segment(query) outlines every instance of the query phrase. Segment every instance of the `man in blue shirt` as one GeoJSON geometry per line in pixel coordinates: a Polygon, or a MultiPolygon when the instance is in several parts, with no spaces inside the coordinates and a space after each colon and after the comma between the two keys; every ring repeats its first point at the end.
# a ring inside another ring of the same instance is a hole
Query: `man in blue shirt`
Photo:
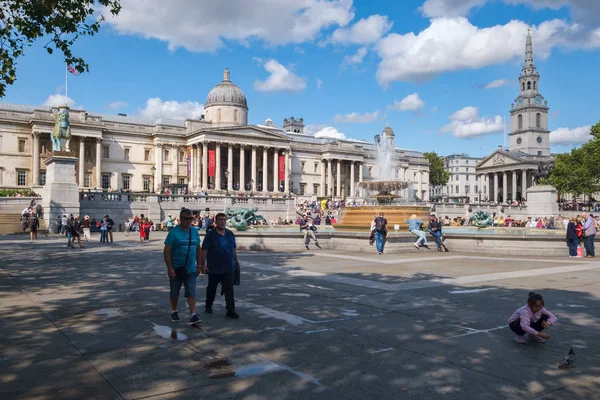
{"type": "Polygon", "coordinates": [[[223,292],[226,301],[227,317],[236,319],[240,317],[235,311],[235,306],[233,284],[234,280],[235,264],[238,262],[236,248],[235,236],[230,230],[226,229],[226,216],[223,212],[216,215],[216,228],[208,230],[205,238],[202,244],[202,253],[200,263],[201,268],[208,273],[208,282],[206,294],[206,300],[205,311],[209,314],[213,312],[212,307],[215,298],[218,285],[221,283],[223,292]]]}
{"type": "Polygon", "coordinates": [[[170,282],[170,292],[171,320],[178,323],[180,320],[177,310],[178,299],[180,290],[183,283],[191,316],[190,319],[190,325],[194,325],[201,322],[199,318],[196,314],[196,278],[202,270],[200,260],[200,237],[198,231],[190,226],[193,219],[192,212],[185,208],[180,211],[180,224],[170,230],[165,240],[164,257],[170,282]]]}

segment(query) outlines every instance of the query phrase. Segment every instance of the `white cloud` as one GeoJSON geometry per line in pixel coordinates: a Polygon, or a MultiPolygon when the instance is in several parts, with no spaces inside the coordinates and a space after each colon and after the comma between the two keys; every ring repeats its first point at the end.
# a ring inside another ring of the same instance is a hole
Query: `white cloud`
{"type": "MultiPolygon", "coordinates": [[[[527,26],[524,22],[513,20],[504,25],[498,25],[486,28],[480,28],[473,25],[464,17],[432,19],[429,27],[417,34],[411,32],[403,35],[391,34],[380,40],[376,46],[377,53],[381,59],[377,73],[378,82],[386,88],[393,81],[426,81],[442,73],[464,69],[476,69],[490,65],[505,62],[517,57],[524,58],[527,26]]],[[[585,49],[600,48],[600,29],[593,31],[581,25],[569,24],[562,20],[556,19],[544,22],[532,29],[534,57],[543,59],[547,58],[555,47],[570,49],[580,48],[585,49]]]]}
{"type": "Polygon", "coordinates": [[[487,0],[426,0],[424,4],[419,9],[424,16],[429,17],[453,17],[466,15],[472,8],[484,5],[487,0]]]}
{"type": "Polygon", "coordinates": [[[400,101],[394,101],[394,104],[387,107],[389,110],[394,109],[400,111],[412,111],[417,112],[421,110],[425,106],[425,102],[420,99],[418,93],[414,93],[407,96],[400,101]]]}
{"type": "Polygon", "coordinates": [[[490,82],[482,86],[485,89],[492,89],[501,87],[507,85],[511,83],[511,81],[507,79],[499,79],[490,82]]]}
{"type": "MultiPolygon", "coordinates": [[[[49,95],[47,99],[42,104],[42,106],[51,107],[56,107],[65,105],[65,96],[60,94],[52,94],[54,95],[49,95]]],[[[74,108],[76,104],[74,100],[72,98],[68,97],[66,99],[66,103],[69,107],[74,108]]]]}
{"type": "Polygon", "coordinates": [[[316,78],[316,85],[317,89],[320,89],[323,83],[323,82],[320,78],[316,78]]]}
{"type": "Polygon", "coordinates": [[[304,129],[304,133],[306,133],[308,135],[314,136],[316,133],[323,129],[327,127],[329,125],[323,124],[308,124],[310,125],[306,125],[304,129]]]}
{"type": "Polygon", "coordinates": [[[165,118],[181,120],[190,119],[199,119],[204,113],[204,109],[203,105],[197,102],[185,101],[187,102],[169,101],[162,101],[159,97],[148,99],[144,108],[138,110],[138,114],[142,117],[154,119],[165,118]]]}
{"type": "Polygon", "coordinates": [[[591,130],[591,126],[588,125],[572,129],[566,128],[559,128],[551,132],[550,133],[550,143],[556,145],[568,145],[581,144],[588,141],[592,137],[590,134],[591,130]]]}
{"type": "Polygon", "coordinates": [[[502,117],[498,115],[492,118],[480,117],[478,107],[469,106],[455,112],[449,118],[451,122],[443,127],[441,131],[444,132],[451,132],[456,138],[468,138],[493,133],[502,132],[504,128],[502,117]]]}
{"type": "Polygon", "coordinates": [[[346,139],[346,136],[335,128],[330,126],[328,126],[323,128],[313,135],[317,138],[323,138],[342,139],[346,139]]]}
{"type": "Polygon", "coordinates": [[[269,45],[299,44],[311,41],[320,35],[323,29],[347,25],[354,17],[352,0],[231,0],[225,1],[203,0],[180,0],[176,1],[152,0],[121,0],[122,11],[115,19],[104,10],[106,24],[110,25],[120,34],[138,35],[167,42],[170,50],[182,47],[192,51],[213,51],[224,46],[228,40],[246,45],[255,41],[261,41],[269,45]]]}
{"type": "Polygon", "coordinates": [[[376,14],[359,20],[349,28],[339,28],[333,32],[326,42],[327,43],[346,44],[354,44],[365,45],[373,43],[377,41],[390,30],[393,24],[386,16],[376,14]]]}
{"type": "Polygon", "coordinates": [[[358,49],[357,53],[353,55],[349,55],[345,56],[343,61],[343,65],[356,65],[362,63],[364,58],[367,53],[367,49],[366,47],[362,47],[358,49]]]}
{"type": "Polygon", "coordinates": [[[299,77],[275,60],[271,59],[264,63],[265,70],[271,74],[265,81],[256,80],[253,86],[255,90],[263,92],[274,91],[301,92],[306,88],[306,83],[305,79],[299,77]]]}
{"type": "Polygon", "coordinates": [[[124,101],[116,101],[109,104],[108,104],[107,108],[113,110],[128,107],[128,103],[127,103],[124,101]]]}
{"type": "Polygon", "coordinates": [[[334,122],[339,123],[365,123],[372,122],[378,119],[381,111],[377,110],[373,112],[369,112],[362,114],[354,112],[349,114],[341,115],[337,114],[334,118],[334,122]]]}

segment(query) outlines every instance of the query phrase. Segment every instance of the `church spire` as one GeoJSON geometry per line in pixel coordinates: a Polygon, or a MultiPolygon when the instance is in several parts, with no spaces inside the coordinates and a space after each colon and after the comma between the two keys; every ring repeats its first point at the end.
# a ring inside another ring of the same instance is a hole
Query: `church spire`
{"type": "Polygon", "coordinates": [[[526,43],[525,62],[523,68],[523,73],[527,73],[526,70],[530,70],[528,72],[534,72],[536,68],[534,63],[533,52],[532,39],[531,34],[531,30],[528,28],[526,43]]]}
{"type": "Polygon", "coordinates": [[[226,68],[224,72],[224,76],[223,81],[226,82],[230,82],[230,73],[228,69],[226,68]]]}

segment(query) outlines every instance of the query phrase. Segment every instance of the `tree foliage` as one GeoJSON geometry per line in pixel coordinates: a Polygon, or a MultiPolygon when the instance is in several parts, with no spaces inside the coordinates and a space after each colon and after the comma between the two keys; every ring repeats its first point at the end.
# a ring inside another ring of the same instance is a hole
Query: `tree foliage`
{"type": "Polygon", "coordinates": [[[89,66],[82,58],[74,56],[70,48],[80,36],[92,36],[96,34],[105,18],[103,14],[99,14],[99,9],[110,12],[114,17],[121,11],[120,0],[2,0],[0,7],[0,97],[5,96],[6,86],[13,84],[16,79],[17,59],[24,55],[25,48],[30,46],[39,39],[47,38],[48,42],[43,46],[49,54],[53,54],[54,50],[62,51],[66,63],[73,66],[80,73],[89,71],[89,66]]]}
{"type": "Polygon", "coordinates": [[[600,191],[600,122],[590,129],[591,139],[580,147],[574,149],[569,153],[559,154],[556,159],[555,165],[548,180],[548,182],[556,188],[560,194],[570,193],[576,195],[590,195],[600,191]]]}
{"type": "Polygon", "coordinates": [[[424,155],[428,160],[430,164],[429,179],[430,185],[435,186],[442,186],[446,185],[450,177],[450,173],[445,169],[445,165],[443,160],[438,156],[436,152],[425,152],[424,155]]]}

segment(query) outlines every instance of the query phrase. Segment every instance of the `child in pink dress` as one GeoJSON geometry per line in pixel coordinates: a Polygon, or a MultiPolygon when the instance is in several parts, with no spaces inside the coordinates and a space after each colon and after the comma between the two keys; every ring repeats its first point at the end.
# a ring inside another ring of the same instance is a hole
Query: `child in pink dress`
{"type": "Polygon", "coordinates": [[[515,341],[522,344],[526,343],[527,339],[526,334],[529,334],[529,338],[542,343],[551,336],[541,332],[557,322],[557,317],[544,308],[544,301],[542,295],[531,292],[526,305],[516,310],[508,320],[510,329],[516,334],[515,341]]]}

